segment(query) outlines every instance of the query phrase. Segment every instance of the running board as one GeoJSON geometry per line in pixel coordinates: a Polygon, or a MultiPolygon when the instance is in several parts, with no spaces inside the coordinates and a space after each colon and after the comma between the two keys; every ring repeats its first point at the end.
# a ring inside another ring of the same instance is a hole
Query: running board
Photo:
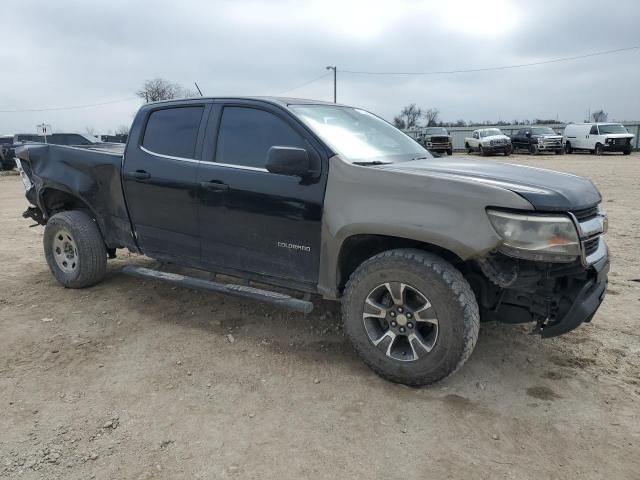
{"type": "Polygon", "coordinates": [[[233,284],[225,284],[213,281],[172,273],[164,272],[143,267],[131,265],[127,265],[122,270],[123,273],[139,278],[160,280],[175,285],[187,288],[201,289],[223,294],[269,303],[290,310],[300,312],[307,314],[313,310],[313,302],[295,298],[288,295],[243,285],[233,284]]]}

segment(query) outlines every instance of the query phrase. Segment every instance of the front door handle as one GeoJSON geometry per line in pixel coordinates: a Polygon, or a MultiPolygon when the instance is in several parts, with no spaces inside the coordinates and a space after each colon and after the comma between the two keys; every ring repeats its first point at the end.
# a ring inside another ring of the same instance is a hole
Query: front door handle
{"type": "Polygon", "coordinates": [[[229,190],[229,186],[226,184],[221,182],[215,181],[209,181],[207,182],[201,182],[200,185],[203,189],[210,191],[225,191],[229,190]]]}
{"type": "Polygon", "coordinates": [[[147,172],[143,170],[136,170],[138,171],[129,172],[125,173],[125,178],[133,180],[144,181],[142,180],[147,180],[151,178],[151,175],[147,172]]]}

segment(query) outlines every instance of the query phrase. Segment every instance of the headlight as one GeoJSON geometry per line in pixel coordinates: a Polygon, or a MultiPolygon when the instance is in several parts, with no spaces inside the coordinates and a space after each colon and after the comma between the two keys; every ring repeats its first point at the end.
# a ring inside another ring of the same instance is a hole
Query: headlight
{"type": "Polygon", "coordinates": [[[544,138],[542,137],[538,137],[537,141],[539,144],[543,144],[544,142],[544,138]]]}
{"type": "Polygon", "coordinates": [[[581,250],[578,235],[574,224],[568,216],[534,215],[518,214],[493,210],[486,210],[492,225],[496,231],[503,239],[503,243],[500,248],[504,253],[512,256],[535,261],[570,262],[581,254],[581,250]]]}

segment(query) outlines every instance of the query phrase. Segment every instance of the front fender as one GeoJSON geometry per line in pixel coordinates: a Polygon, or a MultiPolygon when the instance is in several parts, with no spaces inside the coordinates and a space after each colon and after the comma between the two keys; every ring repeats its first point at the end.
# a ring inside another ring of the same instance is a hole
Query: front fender
{"type": "Polygon", "coordinates": [[[454,254],[462,260],[480,257],[498,246],[501,240],[491,225],[485,211],[488,206],[528,210],[533,209],[532,205],[519,195],[502,187],[453,176],[436,174],[422,175],[351,164],[334,155],[331,159],[323,214],[321,259],[318,290],[329,297],[337,295],[339,284],[338,260],[344,241],[353,235],[365,234],[380,235],[416,241],[437,246],[454,254]]]}

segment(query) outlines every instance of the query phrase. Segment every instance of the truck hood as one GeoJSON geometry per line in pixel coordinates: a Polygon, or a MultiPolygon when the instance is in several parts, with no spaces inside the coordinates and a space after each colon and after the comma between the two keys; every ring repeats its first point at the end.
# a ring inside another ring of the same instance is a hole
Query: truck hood
{"type": "Polygon", "coordinates": [[[487,136],[483,137],[480,139],[481,141],[502,140],[510,140],[510,137],[509,137],[505,135],[490,135],[492,136],[487,136]]]}
{"type": "Polygon", "coordinates": [[[605,136],[608,138],[634,138],[635,136],[634,134],[626,133],[618,133],[616,134],[603,134],[603,136],[605,136]]]}
{"type": "Polygon", "coordinates": [[[532,135],[533,138],[539,138],[552,139],[556,139],[560,140],[562,139],[562,135],[554,134],[541,134],[537,135],[532,135]]]}
{"type": "Polygon", "coordinates": [[[457,157],[450,157],[446,159],[433,158],[396,163],[374,167],[384,170],[416,175],[456,177],[510,190],[521,196],[531,203],[536,210],[547,211],[565,211],[585,209],[593,206],[601,201],[601,194],[590,180],[575,175],[526,166],[482,160],[470,160],[457,157]]]}

